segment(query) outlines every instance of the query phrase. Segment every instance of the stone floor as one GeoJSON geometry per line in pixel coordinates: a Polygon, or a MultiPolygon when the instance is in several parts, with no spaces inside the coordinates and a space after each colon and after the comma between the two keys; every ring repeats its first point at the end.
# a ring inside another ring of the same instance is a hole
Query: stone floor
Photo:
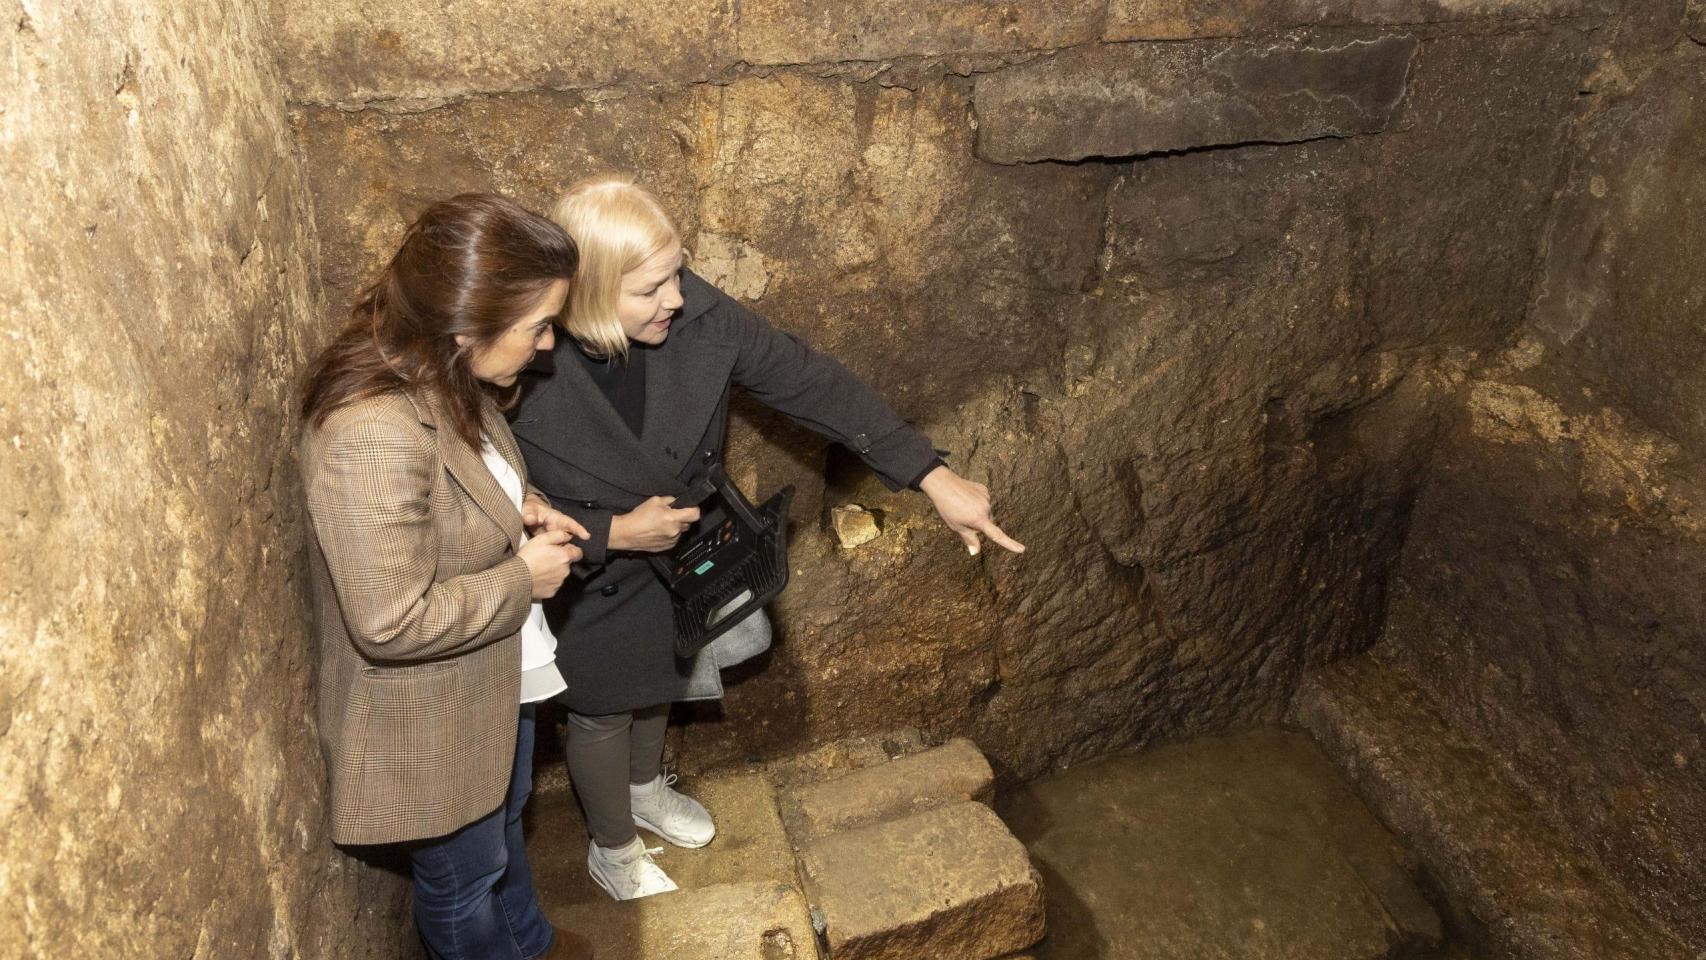
{"type": "MultiPolygon", "coordinates": [[[[1387,833],[1306,735],[1279,730],[1260,730],[1102,759],[997,795],[994,806],[1007,828],[1023,842],[1042,881],[1048,936],[1020,957],[1030,960],[1290,960],[1469,960],[1446,942],[1440,918],[1417,885],[1417,859],[1387,833]]],[[[813,835],[858,839],[865,828],[840,825],[842,807],[876,810],[899,784],[960,803],[987,798],[987,766],[969,741],[939,747],[894,743],[861,758],[857,747],[763,768],[715,771],[684,780],[681,787],[701,797],[719,818],[719,840],[701,851],[665,849],[658,859],[684,891],[627,905],[611,903],[585,877],[585,830],[560,764],[541,768],[527,826],[536,880],[547,912],[558,924],[587,933],[614,960],[668,955],[674,960],[807,960],[821,956],[807,904],[829,894],[813,888],[811,863],[827,849],[813,835]]],[[[879,949],[870,956],[912,956],[928,942],[932,959],[994,956],[986,948],[947,944],[943,930],[992,924],[968,893],[963,921],[906,921],[915,935],[910,947],[879,949]]],[[[975,859],[956,866],[951,857],[914,866],[947,891],[965,874],[994,871],[975,859]]],[[[917,814],[891,804],[890,818],[955,817],[953,807],[917,814]]],[[[836,956],[864,956],[863,948],[836,946],[833,915],[830,939],[836,956]]],[[[889,820],[907,853],[910,820],[889,820]]],[[[880,880],[880,871],[855,865],[854,876],[880,880]]],[[[1000,889],[1023,892],[1022,876],[1000,889]]],[[[1004,909],[1025,923],[1023,908],[1004,909]]]]}
{"type": "Polygon", "coordinates": [[[1028,849],[1045,882],[1049,934],[1032,953],[1039,960],[1157,960],[1161,958],[1357,960],[1464,957],[1444,945],[1440,920],[1413,880],[1416,862],[1376,820],[1306,736],[1279,730],[1261,730],[1232,736],[1202,739],[1141,753],[1111,756],[1002,794],[996,808],[1028,849]]]}

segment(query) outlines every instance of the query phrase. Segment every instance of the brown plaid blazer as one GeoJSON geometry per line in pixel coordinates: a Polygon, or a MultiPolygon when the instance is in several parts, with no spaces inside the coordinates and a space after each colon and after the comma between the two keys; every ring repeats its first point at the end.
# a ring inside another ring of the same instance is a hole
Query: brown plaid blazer
{"type": "MultiPolygon", "coordinates": [[[[531,573],[516,552],[523,529],[520,516],[480,457],[447,425],[439,430],[435,405],[398,391],[348,404],[302,435],[300,461],[311,528],[313,610],[321,651],[318,705],[321,744],[327,758],[332,834],[336,843],[371,844],[442,836],[494,810],[506,795],[513,758],[519,704],[520,630],[531,605],[531,573]]],[[[485,434],[522,477],[527,476],[512,435],[498,410],[488,402],[484,415],[485,434]]]]}

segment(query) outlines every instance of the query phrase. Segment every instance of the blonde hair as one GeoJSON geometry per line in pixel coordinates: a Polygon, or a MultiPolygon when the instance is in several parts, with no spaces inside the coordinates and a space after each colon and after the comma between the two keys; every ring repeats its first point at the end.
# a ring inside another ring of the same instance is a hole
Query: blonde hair
{"type": "Polygon", "coordinates": [[[551,217],[574,239],[580,254],[579,268],[566,305],[564,326],[572,337],[604,356],[628,356],[628,338],[620,323],[617,310],[623,275],[641,266],[648,259],[680,238],[675,226],[657,198],[627,175],[605,175],[577,182],[566,191],[553,207],[551,217]]]}

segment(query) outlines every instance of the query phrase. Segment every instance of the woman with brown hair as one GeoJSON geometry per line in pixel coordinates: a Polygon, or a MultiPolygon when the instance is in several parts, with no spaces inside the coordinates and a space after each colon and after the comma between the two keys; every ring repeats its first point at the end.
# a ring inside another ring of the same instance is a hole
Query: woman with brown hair
{"type": "Polygon", "coordinates": [[[557,225],[498,195],[466,194],[432,205],[409,227],[394,258],[360,297],[346,327],[315,361],[305,382],[300,459],[311,529],[314,614],[321,648],[318,715],[327,764],[333,840],[341,844],[404,844],[413,870],[417,930],[434,960],[521,960],[592,957],[585,939],[552,928],[538,905],[522,840],[521,813],[530,790],[535,703],[565,689],[553,658],[556,644],[537,602],[555,594],[582,551],[569,541],[588,534],[526,483],[526,469],[500,410],[514,400],[516,377],[538,350],[548,350],[579,260],[575,245],[557,225]]]}

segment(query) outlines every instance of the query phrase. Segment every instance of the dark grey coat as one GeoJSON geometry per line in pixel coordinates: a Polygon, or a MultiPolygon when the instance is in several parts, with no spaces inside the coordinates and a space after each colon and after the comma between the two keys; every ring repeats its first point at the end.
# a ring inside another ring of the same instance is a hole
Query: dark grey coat
{"type": "Polygon", "coordinates": [[[572,578],[546,607],[559,641],[558,664],[569,686],[563,700],[579,714],[610,714],[677,700],[685,693],[692,663],[674,657],[671,598],[642,555],[606,550],[612,516],[632,510],[649,497],[683,494],[705,464],[722,458],[730,385],[739,385],[756,399],[858,454],[894,490],[915,481],[938,456],[928,439],[910,427],[873,392],[836,361],[774,327],[696,275],[684,269],[681,287],[684,303],[665,342],[647,353],[643,434],[636,439],[575,357],[565,352],[579,349],[569,337],[560,338],[551,359],[534,365],[552,370],[528,375],[512,422],[533,484],[592,533],[584,547],[586,576],[572,578]]]}

